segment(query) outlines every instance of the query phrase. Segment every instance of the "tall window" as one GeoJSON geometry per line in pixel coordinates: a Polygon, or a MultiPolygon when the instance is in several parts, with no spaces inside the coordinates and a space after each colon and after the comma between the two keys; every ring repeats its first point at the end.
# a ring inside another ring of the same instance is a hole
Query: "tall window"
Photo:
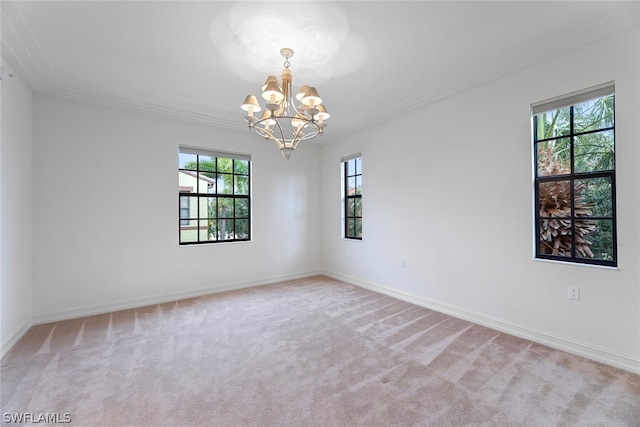
{"type": "Polygon", "coordinates": [[[358,154],[341,159],[343,170],[344,221],[344,237],[350,239],[362,239],[362,156],[358,154]]]}
{"type": "Polygon", "coordinates": [[[180,146],[178,167],[179,185],[178,203],[179,243],[182,245],[251,240],[250,206],[250,175],[251,165],[250,156],[232,153],[216,152],[180,146]]]}
{"type": "Polygon", "coordinates": [[[617,266],[615,182],[615,99],[613,82],[532,106],[535,167],[536,258],[611,266],[617,266]]]}

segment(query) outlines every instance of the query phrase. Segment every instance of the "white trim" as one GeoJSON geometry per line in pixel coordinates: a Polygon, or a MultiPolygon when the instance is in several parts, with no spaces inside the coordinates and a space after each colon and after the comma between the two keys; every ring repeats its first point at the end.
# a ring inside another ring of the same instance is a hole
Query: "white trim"
{"type": "Polygon", "coordinates": [[[179,145],[179,153],[183,154],[187,154],[198,155],[208,157],[214,157],[231,158],[239,160],[246,160],[251,161],[251,154],[229,152],[217,150],[205,149],[183,145],[179,145]]]}
{"type": "Polygon", "coordinates": [[[350,155],[345,156],[340,159],[340,163],[343,163],[357,158],[362,157],[362,153],[360,151],[359,153],[355,153],[350,155]]]}
{"type": "Polygon", "coordinates": [[[531,112],[532,116],[545,112],[555,110],[584,102],[585,101],[610,95],[615,94],[615,82],[609,82],[574,92],[531,104],[531,112]]]}
{"type": "Polygon", "coordinates": [[[29,319],[17,332],[13,334],[11,338],[6,342],[2,344],[0,351],[0,359],[4,357],[13,347],[26,333],[30,329],[33,324],[32,319],[29,319]]]}
{"type": "Polygon", "coordinates": [[[534,241],[534,254],[532,259],[535,261],[539,261],[543,262],[560,264],[565,265],[571,265],[587,267],[604,269],[609,270],[619,270],[619,267],[615,266],[611,266],[595,264],[574,262],[569,260],[557,260],[541,258],[535,258],[535,243],[534,241]]]}
{"type": "Polygon", "coordinates": [[[567,338],[554,335],[476,313],[457,307],[435,301],[354,277],[328,271],[322,271],[324,275],[376,292],[443,313],[512,335],[539,343],[560,350],[635,373],[640,375],[640,359],[628,355],[617,353],[591,345],[578,342],[567,338]]]}
{"type": "Polygon", "coordinates": [[[42,314],[33,317],[32,325],[35,325],[101,314],[123,310],[170,302],[223,292],[277,283],[285,281],[298,279],[312,276],[322,274],[319,270],[273,276],[264,279],[241,282],[235,282],[184,292],[171,293],[158,296],[117,302],[104,305],[90,305],[73,309],[42,314]]]}

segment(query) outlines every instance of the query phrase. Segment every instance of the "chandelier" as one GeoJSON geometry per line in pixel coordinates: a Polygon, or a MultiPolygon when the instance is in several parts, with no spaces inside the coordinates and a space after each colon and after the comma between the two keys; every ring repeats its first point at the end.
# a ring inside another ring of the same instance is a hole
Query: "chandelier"
{"type": "Polygon", "coordinates": [[[284,158],[288,160],[300,142],[323,134],[324,122],[330,117],[315,87],[303,85],[295,96],[296,104],[292,91],[292,74],[289,60],[295,52],[289,48],[282,48],[279,53],[284,57],[284,68],[281,75],[282,85],[280,86],[275,76],[268,76],[262,88],[262,97],[265,102],[265,110],[259,118],[253,114],[263,111],[255,95],[248,95],[241,107],[247,114],[246,119],[250,128],[265,139],[274,141],[283,154],[284,158]]]}

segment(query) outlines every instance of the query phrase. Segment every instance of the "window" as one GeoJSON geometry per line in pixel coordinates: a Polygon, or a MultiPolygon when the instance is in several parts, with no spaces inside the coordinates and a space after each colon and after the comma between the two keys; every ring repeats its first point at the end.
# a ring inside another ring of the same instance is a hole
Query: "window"
{"type": "Polygon", "coordinates": [[[250,206],[250,175],[251,165],[250,156],[232,153],[216,152],[180,146],[178,164],[179,186],[178,204],[179,242],[182,245],[251,240],[250,206]]]}
{"type": "Polygon", "coordinates": [[[343,234],[344,238],[362,240],[362,159],[360,154],[358,154],[341,159],[343,167],[343,189],[344,211],[344,229],[343,234]]]}
{"type": "Polygon", "coordinates": [[[190,207],[189,198],[187,197],[180,197],[180,225],[183,226],[189,226],[190,222],[189,218],[190,216],[190,207]]]}
{"type": "Polygon", "coordinates": [[[536,238],[536,258],[579,263],[613,266],[617,264],[615,182],[615,99],[613,82],[532,106],[535,167],[534,175],[536,238]]]}

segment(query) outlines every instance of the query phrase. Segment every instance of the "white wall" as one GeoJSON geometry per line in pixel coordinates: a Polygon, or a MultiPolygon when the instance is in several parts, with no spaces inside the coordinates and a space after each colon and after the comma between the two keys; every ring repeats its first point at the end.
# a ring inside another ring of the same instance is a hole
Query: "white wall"
{"type": "Polygon", "coordinates": [[[640,209],[639,205],[640,119],[640,33],[636,30],[444,100],[323,148],[322,155],[324,236],[322,243],[325,268],[331,275],[466,318],[615,365],[640,372],[640,209]],[[618,236],[619,269],[610,269],[533,260],[532,165],[529,104],[612,80],[616,81],[618,236]],[[356,152],[363,152],[363,240],[359,242],[340,240],[340,206],[339,157],[356,152]],[[580,286],[582,299],[578,302],[567,300],[567,286],[580,286]],[[400,259],[407,259],[407,269],[400,269],[400,259]]]}
{"type": "MultiPolygon", "coordinates": [[[[18,340],[31,324],[32,314],[32,197],[33,193],[32,178],[32,92],[17,75],[0,84],[1,114],[0,161],[0,306],[0,342],[2,355],[18,340]]],[[[11,71],[10,66],[3,60],[3,67],[11,71]]]]}
{"type": "Polygon", "coordinates": [[[277,148],[250,132],[230,132],[138,113],[44,96],[36,96],[34,110],[34,255],[33,314],[36,322],[119,308],[244,285],[257,284],[320,272],[319,191],[319,147],[302,146],[289,161],[284,160],[277,148]],[[253,154],[252,186],[253,242],[179,247],[178,242],[177,156],[179,144],[253,154]]]}

